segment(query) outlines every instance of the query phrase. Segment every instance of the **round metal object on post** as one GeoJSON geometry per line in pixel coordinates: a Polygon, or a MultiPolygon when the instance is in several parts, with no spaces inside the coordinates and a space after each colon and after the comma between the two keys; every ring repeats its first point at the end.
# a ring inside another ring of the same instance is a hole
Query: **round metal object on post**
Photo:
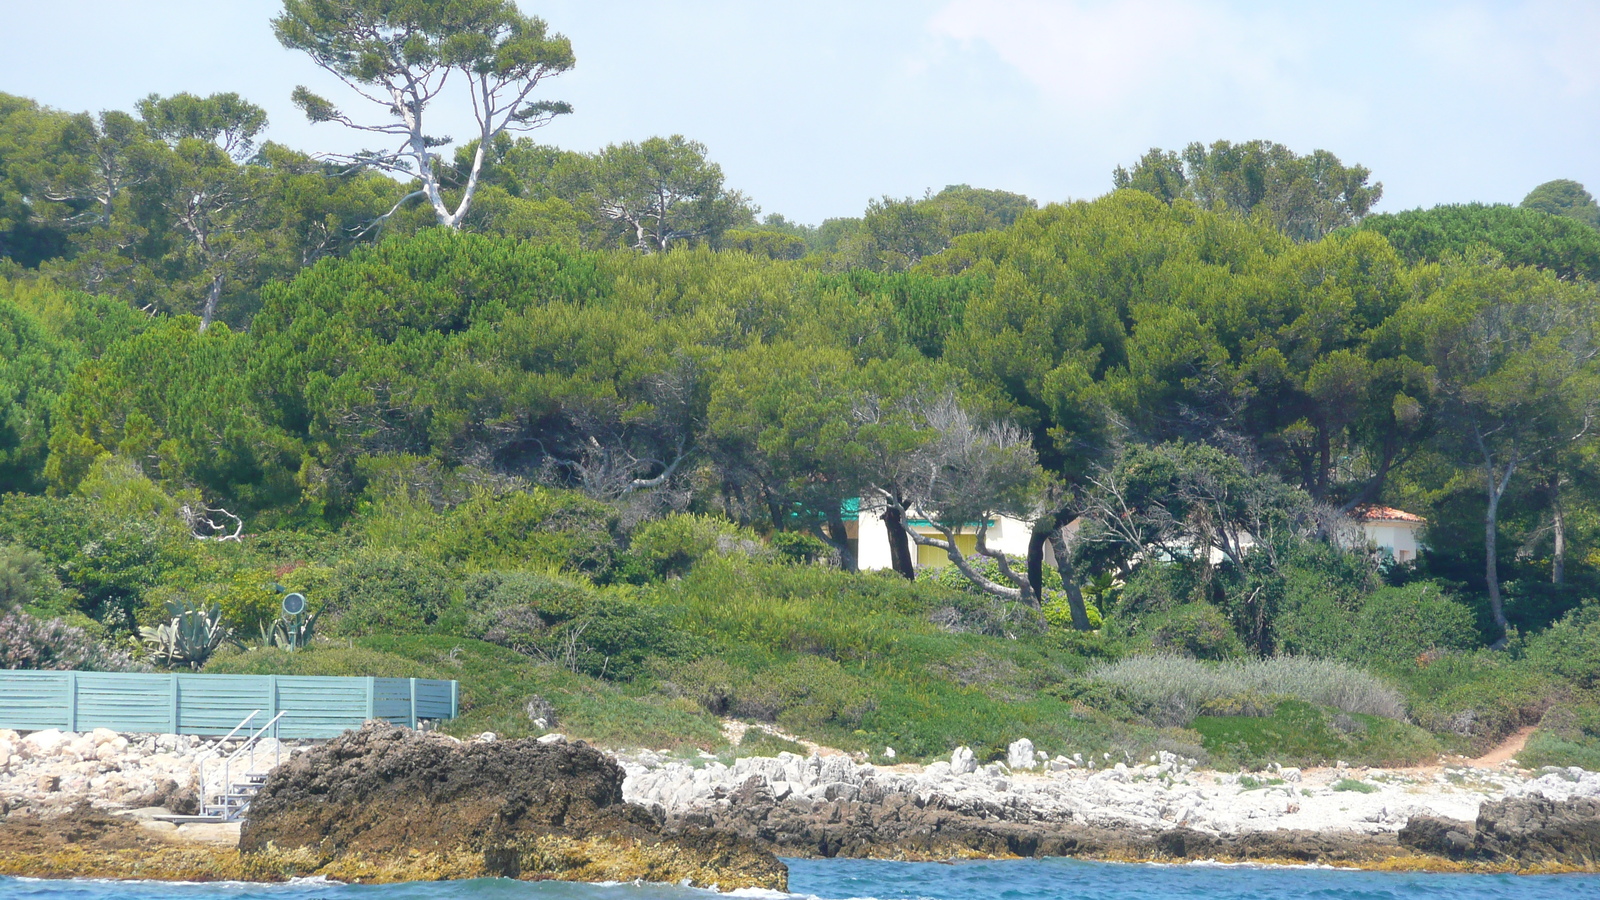
{"type": "Polygon", "coordinates": [[[291,616],[295,616],[304,612],[306,608],[306,598],[300,593],[294,592],[286,595],[282,601],[282,609],[284,613],[291,616]]]}

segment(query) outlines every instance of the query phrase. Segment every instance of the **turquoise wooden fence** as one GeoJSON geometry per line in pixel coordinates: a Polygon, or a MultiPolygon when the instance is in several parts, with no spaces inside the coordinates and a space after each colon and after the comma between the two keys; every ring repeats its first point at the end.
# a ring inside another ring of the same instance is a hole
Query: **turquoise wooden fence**
{"type": "Polygon", "coordinates": [[[417,721],[454,718],[459,710],[459,687],[457,681],[405,678],[103,673],[60,671],[0,670],[0,728],[28,731],[50,729],[81,731],[102,727],[121,732],[223,735],[254,711],[261,711],[252,724],[258,728],[282,712],[273,736],[285,738],[330,738],[374,718],[416,728],[417,721]]]}

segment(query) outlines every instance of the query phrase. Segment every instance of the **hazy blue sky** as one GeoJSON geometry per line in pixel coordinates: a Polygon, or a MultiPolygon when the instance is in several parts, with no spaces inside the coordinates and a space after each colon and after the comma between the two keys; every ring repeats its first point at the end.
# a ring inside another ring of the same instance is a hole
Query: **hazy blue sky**
{"type": "MultiPolygon", "coordinates": [[[[573,39],[579,66],[550,84],[547,97],[571,100],[578,112],[536,133],[541,141],[581,150],[657,134],[681,133],[705,143],[729,180],[768,210],[809,222],[858,213],[874,195],[905,196],[959,182],[1024,192],[1043,201],[1097,196],[1109,189],[1111,169],[1153,146],[1180,148],[1192,140],[1270,138],[1304,152],[1320,147],[1370,167],[1385,186],[1384,210],[1466,201],[1516,202],[1536,183],[1563,176],[1600,186],[1600,2],[1435,2],[1261,3],[1212,0],[917,0],[780,2],[587,0],[518,1],[573,39]]],[[[286,100],[299,82],[344,100],[306,58],[278,47],[267,25],[278,0],[49,0],[3,0],[0,89],[68,110],[126,108],[147,93],[236,91],[270,110],[272,138],[306,150],[353,149],[359,142],[333,125],[308,126],[286,100]]]]}

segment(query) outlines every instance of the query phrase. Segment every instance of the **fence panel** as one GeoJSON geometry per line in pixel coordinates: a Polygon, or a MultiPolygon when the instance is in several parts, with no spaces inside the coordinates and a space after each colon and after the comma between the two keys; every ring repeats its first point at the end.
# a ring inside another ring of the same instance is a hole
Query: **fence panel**
{"type": "Polygon", "coordinates": [[[278,711],[284,714],[274,732],[282,738],[330,738],[376,717],[407,726],[419,719],[450,718],[458,688],[454,681],[390,678],[117,673],[0,670],[0,727],[24,731],[51,729],[85,731],[100,727],[131,733],[175,733],[214,736],[225,734],[256,709],[262,712],[252,723],[252,729],[265,725],[278,711]]]}
{"type": "Polygon", "coordinates": [[[453,693],[451,681],[417,679],[416,684],[416,714],[419,719],[439,720],[452,718],[455,714],[452,704],[453,693]]]}
{"type": "Polygon", "coordinates": [[[278,735],[283,738],[313,738],[332,737],[348,729],[357,728],[369,717],[369,690],[372,679],[329,676],[278,676],[279,709],[285,713],[279,724],[278,735]]]}
{"type": "Polygon", "coordinates": [[[78,731],[102,727],[121,732],[167,732],[172,729],[172,693],[175,682],[174,676],[159,674],[99,673],[76,673],[78,731]]]}
{"type": "Polygon", "coordinates": [[[0,671],[0,726],[20,730],[66,729],[71,727],[69,720],[70,692],[67,672],[34,672],[0,671]]]}

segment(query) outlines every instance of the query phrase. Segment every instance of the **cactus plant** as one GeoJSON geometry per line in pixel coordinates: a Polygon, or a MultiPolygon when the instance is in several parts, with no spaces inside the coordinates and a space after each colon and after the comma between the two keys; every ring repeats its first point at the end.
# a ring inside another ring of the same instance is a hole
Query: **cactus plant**
{"type": "Polygon", "coordinates": [[[223,622],[220,609],[217,605],[195,607],[186,601],[171,601],[165,604],[170,620],[158,626],[141,628],[141,637],[152,661],[167,667],[187,666],[192,669],[199,669],[223,643],[238,643],[233,636],[233,631],[223,622]]]}
{"type": "Polygon", "coordinates": [[[292,651],[308,647],[314,636],[315,626],[322,610],[305,614],[281,617],[269,625],[263,624],[261,631],[261,646],[266,647],[282,647],[292,651]]]}

